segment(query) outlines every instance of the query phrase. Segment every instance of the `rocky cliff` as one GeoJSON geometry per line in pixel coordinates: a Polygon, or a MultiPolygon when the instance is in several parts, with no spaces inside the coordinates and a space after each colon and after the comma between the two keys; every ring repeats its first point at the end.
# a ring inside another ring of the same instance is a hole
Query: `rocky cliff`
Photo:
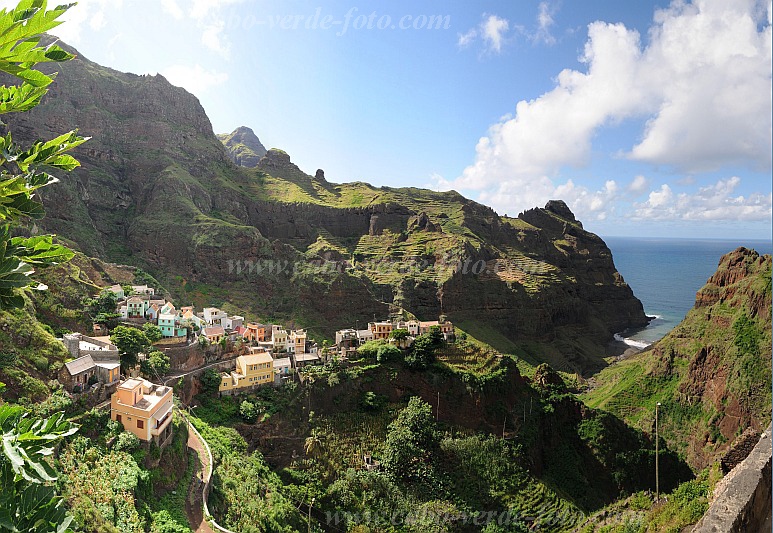
{"type": "MultiPolygon", "coordinates": [[[[90,255],[139,266],[155,274],[178,299],[198,305],[231,303],[262,319],[292,319],[310,328],[313,336],[331,336],[335,329],[392,313],[407,313],[429,320],[443,314],[502,350],[535,361],[548,361],[564,370],[590,372],[602,367],[604,346],[616,331],[648,323],[641,305],[615,268],[610,251],[600,238],[586,231],[563,202],[556,201],[513,218],[500,217],[494,211],[454,192],[440,193],[418,189],[376,188],[364,183],[337,184],[328,182],[320,169],[312,177],[293,164],[289,155],[277,149],[267,151],[252,169],[237,167],[224,149],[197,99],[161,77],[119,73],[82,58],[57,66],[60,74],[45,101],[31,112],[10,117],[9,124],[19,140],[28,141],[77,127],[92,139],[75,154],[84,165],[44,194],[47,215],[42,229],[56,232],[90,255]]],[[[231,147],[245,146],[258,155],[250,130],[240,128],[225,141],[231,147]]],[[[237,154],[238,164],[251,165],[255,158],[237,154]]]]}
{"type": "Polygon", "coordinates": [[[701,468],[720,458],[734,439],[748,428],[760,431],[770,422],[771,397],[771,257],[745,248],[740,248],[722,257],[717,270],[697,293],[695,306],[673,331],[649,350],[604,370],[597,378],[598,387],[585,396],[590,406],[606,408],[644,429],[652,430],[655,403],[661,401],[662,434],[672,445],[681,447],[691,465],[701,468]]]}
{"type": "Polygon", "coordinates": [[[217,137],[222,142],[226,149],[229,158],[238,166],[250,168],[256,167],[263,156],[268,152],[252,129],[242,125],[230,134],[218,134],[217,137]]]}

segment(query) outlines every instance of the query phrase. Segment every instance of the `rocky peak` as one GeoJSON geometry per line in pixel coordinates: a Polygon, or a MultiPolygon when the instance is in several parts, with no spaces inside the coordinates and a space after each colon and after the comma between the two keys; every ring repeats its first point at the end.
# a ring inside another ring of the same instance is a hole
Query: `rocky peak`
{"type": "Polygon", "coordinates": [[[549,200],[544,209],[564,219],[574,223],[577,223],[576,217],[567,205],[563,200],[549,200]]]}
{"type": "Polygon", "coordinates": [[[262,157],[268,152],[252,129],[245,126],[240,126],[230,134],[218,134],[217,137],[222,142],[225,147],[229,157],[236,165],[249,168],[256,167],[262,157]]]}
{"type": "Polygon", "coordinates": [[[315,179],[322,182],[326,181],[325,178],[325,173],[323,169],[317,169],[316,173],[315,174],[315,179]]]}
{"type": "Polygon", "coordinates": [[[743,281],[752,276],[758,276],[766,271],[770,273],[771,263],[771,256],[767,255],[762,256],[754,250],[743,247],[739,247],[721,258],[716,272],[710,277],[705,286],[700,289],[696,296],[695,308],[710,306],[719,301],[726,302],[730,305],[735,301],[741,302],[745,300],[755,315],[761,311],[767,313],[766,309],[759,309],[757,304],[764,305],[765,300],[751,287],[741,287],[743,281]],[[744,299],[739,299],[735,297],[739,291],[746,293],[744,299]]]}
{"type": "Polygon", "coordinates": [[[264,156],[260,159],[259,163],[260,167],[273,168],[283,167],[292,164],[289,154],[278,148],[273,148],[268,150],[264,156]]]}

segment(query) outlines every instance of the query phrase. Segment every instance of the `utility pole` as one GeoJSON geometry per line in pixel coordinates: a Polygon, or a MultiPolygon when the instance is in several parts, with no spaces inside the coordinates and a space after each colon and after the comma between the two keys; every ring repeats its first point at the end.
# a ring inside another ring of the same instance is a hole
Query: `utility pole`
{"type": "Polygon", "coordinates": [[[436,418],[436,422],[439,421],[439,415],[440,397],[440,392],[438,391],[437,395],[437,399],[436,418]]]}
{"type": "Polygon", "coordinates": [[[308,527],[307,531],[310,533],[311,529],[311,513],[312,507],[315,501],[315,497],[312,497],[311,502],[309,505],[308,516],[307,523],[308,527]]]}
{"type": "Polygon", "coordinates": [[[503,424],[502,438],[504,441],[505,437],[505,433],[507,417],[507,413],[505,413],[503,424]]]}
{"type": "Polygon", "coordinates": [[[655,459],[656,481],[656,497],[655,501],[658,502],[659,500],[659,444],[658,423],[660,402],[657,402],[656,406],[655,429],[655,439],[656,437],[655,448],[656,455],[655,459]]]}

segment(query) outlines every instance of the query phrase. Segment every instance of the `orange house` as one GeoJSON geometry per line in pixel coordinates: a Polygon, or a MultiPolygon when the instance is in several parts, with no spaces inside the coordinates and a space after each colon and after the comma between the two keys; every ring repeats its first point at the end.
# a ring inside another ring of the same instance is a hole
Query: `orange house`
{"type": "Polygon", "coordinates": [[[264,324],[259,324],[249,323],[246,327],[246,331],[243,336],[245,340],[249,341],[258,342],[265,342],[266,338],[266,332],[267,328],[264,324]]]}
{"type": "Polygon", "coordinates": [[[120,422],[126,430],[131,432],[138,436],[141,441],[148,442],[153,441],[157,444],[162,445],[168,440],[172,432],[172,424],[173,400],[171,387],[161,386],[139,378],[134,378],[125,381],[119,385],[111,400],[111,419],[120,422]]]}

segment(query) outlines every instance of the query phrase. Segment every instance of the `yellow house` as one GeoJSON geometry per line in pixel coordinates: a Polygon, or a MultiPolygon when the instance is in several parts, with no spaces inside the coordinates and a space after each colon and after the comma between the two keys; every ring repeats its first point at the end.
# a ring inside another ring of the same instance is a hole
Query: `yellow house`
{"type": "Polygon", "coordinates": [[[375,340],[383,339],[387,339],[393,329],[393,323],[385,321],[383,322],[373,322],[369,323],[369,328],[373,334],[375,340]]]}
{"type": "Polygon", "coordinates": [[[250,388],[274,382],[274,378],[273,359],[270,353],[263,352],[244,356],[239,356],[236,360],[236,369],[228,373],[222,373],[219,391],[222,394],[229,395],[241,392],[250,388]]]}
{"type": "Polygon", "coordinates": [[[127,380],[120,384],[111,398],[111,418],[121,423],[126,430],[131,432],[138,436],[140,440],[147,442],[152,440],[158,444],[163,444],[171,436],[172,428],[171,424],[173,407],[172,388],[155,384],[143,379],[135,378],[127,380]]]}

